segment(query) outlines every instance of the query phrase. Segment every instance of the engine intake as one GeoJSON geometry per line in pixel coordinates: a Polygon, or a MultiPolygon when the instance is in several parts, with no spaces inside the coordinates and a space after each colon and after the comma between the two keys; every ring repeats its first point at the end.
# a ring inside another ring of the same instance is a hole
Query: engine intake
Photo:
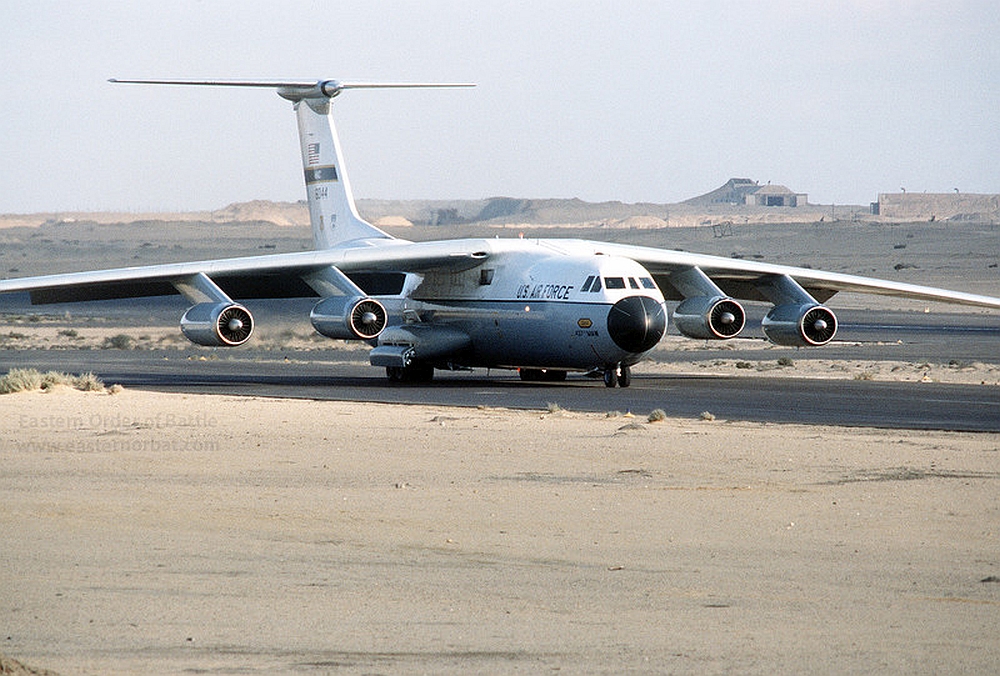
{"type": "Polygon", "coordinates": [[[775,306],[765,317],[762,322],[762,327],[769,340],[780,345],[801,347],[806,346],[821,346],[830,342],[836,334],[838,325],[836,317],[832,311],[822,305],[805,305],[788,304],[775,306]]]}
{"type": "Polygon", "coordinates": [[[199,345],[214,347],[234,347],[246,343],[253,333],[254,323],[251,313],[244,307],[238,304],[221,302],[223,303],[201,303],[193,306],[186,311],[181,320],[181,332],[192,342],[199,345]]]}
{"type": "Polygon", "coordinates": [[[311,323],[318,333],[331,338],[370,340],[378,337],[386,327],[387,313],[384,306],[378,301],[369,297],[341,297],[337,296],[323,299],[314,306],[310,314],[311,323]]]}
{"type": "Polygon", "coordinates": [[[695,297],[684,300],[673,312],[673,320],[679,331],[686,337],[700,339],[728,339],[736,336],[744,329],[746,318],[744,308],[734,299],[726,297],[695,297]]]}

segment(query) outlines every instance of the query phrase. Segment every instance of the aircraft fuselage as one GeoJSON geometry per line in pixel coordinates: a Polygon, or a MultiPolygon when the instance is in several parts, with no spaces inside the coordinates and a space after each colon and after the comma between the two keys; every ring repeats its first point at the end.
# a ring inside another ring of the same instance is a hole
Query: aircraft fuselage
{"type": "MultiPolygon", "coordinates": [[[[432,336],[436,326],[468,336],[468,343],[458,352],[447,356],[452,366],[474,366],[584,370],[634,364],[660,340],[666,328],[667,318],[662,296],[650,273],[632,259],[554,249],[543,240],[501,240],[486,264],[465,271],[424,274],[407,298],[381,298],[391,313],[408,322],[410,327],[432,336]]],[[[379,345],[393,342],[397,335],[392,333],[379,339],[379,345]]],[[[433,356],[422,355],[417,348],[414,358],[435,360],[433,356]]]]}

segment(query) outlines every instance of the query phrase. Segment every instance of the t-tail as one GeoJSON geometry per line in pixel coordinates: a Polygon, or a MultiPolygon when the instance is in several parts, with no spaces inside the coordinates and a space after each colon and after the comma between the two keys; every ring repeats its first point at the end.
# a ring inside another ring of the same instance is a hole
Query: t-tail
{"type": "Polygon", "coordinates": [[[116,83],[204,86],[254,87],[275,89],[280,96],[292,102],[297,116],[302,162],[314,244],[315,249],[328,249],[350,241],[370,239],[391,239],[391,236],[364,220],[357,211],[331,112],[331,99],[348,89],[440,87],[466,87],[475,85],[460,83],[385,83],[341,82],[334,80],[302,81],[167,80],[137,80],[111,79],[116,83]]]}

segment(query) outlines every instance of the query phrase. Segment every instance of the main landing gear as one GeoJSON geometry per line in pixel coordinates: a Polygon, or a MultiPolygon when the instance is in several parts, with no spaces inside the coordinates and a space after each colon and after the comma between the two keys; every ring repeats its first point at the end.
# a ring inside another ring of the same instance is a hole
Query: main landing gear
{"type": "Polygon", "coordinates": [[[414,363],[404,367],[396,367],[394,366],[386,367],[386,375],[391,382],[398,383],[427,383],[433,381],[434,369],[432,365],[420,363],[414,363]]]}
{"type": "Polygon", "coordinates": [[[611,388],[617,387],[626,388],[631,384],[631,379],[630,366],[620,364],[605,369],[603,376],[605,386],[611,388]]]}

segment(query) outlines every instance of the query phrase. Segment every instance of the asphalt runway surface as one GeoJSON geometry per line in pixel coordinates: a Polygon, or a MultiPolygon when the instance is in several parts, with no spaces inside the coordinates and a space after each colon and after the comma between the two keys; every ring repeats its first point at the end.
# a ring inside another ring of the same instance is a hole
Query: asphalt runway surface
{"type": "MultiPolygon", "coordinates": [[[[642,365],[636,367],[630,389],[608,389],[601,381],[574,374],[564,383],[523,383],[510,371],[439,372],[433,384],[390,384],[379,369],[366,365],[363,352],[333,349],[284,355],[278,351],[232,350],[201,351],[33,350],[8,351],[1,354],[0,371],[19,366],[73,372],[93,371],[107,383],[160,391],[370,402],[502,407],[545,410],[554,403],[568,410],[593,412],[628,411],[641,416],[660,408],[669,416],[696,417],[706,411],[724,420],[992,432],[1000,432],[1000,387],[957,384],[806,379],[762,376],[740,377],[656,375],[642,373],[642,365]]],[[[996,363],[1000,357],[1000,321],[992,317],[901,315],[884,327],[844,321],[838,338],[844,342],[816,349],[794,351],[794,359],[925,360],[946,364],[954,360],[996,363]]],[[[659,354],[661,360],[695,361],[722,358],[777,358],[762,348],[745,350],[704,350],[659,354]]]]}

